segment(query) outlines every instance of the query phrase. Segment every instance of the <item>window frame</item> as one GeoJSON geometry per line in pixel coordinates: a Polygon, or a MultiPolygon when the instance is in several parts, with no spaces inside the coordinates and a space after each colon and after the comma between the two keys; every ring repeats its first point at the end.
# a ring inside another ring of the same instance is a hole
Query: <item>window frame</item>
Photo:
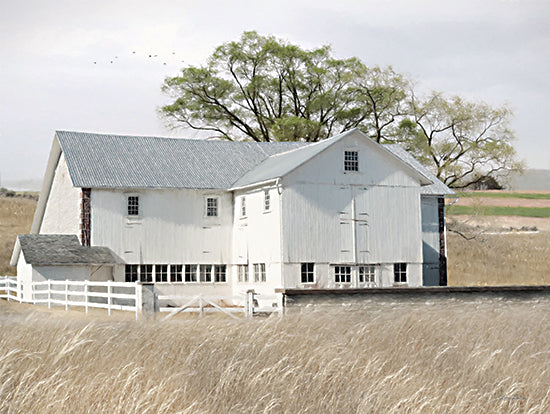
{"type": "Polygon", "coordinates": [[[223,264],[224,265],[216,264],[214,266],[213,264],[214,280],[213,278],[214,283],[226,283],[227,281],[227,265],[223,264]],[[223,281],[222,279],[221,281],[222,277],[223,275],[223,281]]]}
{"type": "Polygon", "coordinates": [[[212,283],[213,264],[200,264],[199,267],[199,283],[212,283]]]}
{"type": "Polygon", "coordinates": [[[237,270],[238,276],[237,278],[239,283],[248,283],[249,281],[249,265],[247,264],[241,264],[237,265],[237,270]]]}
{"type": "Polygon", "coordinates": [[[377,284],[376,282],[378,271],[378,266],[375,264],[362,264],[357,266],[357,281],[358,285],[363,286],[367,285],[374,286],[377,284]]]}
{"type": "Polygon", "coordinates": [[[170,283],[183,283],[183,273],[184,265],[180,264],[171,264],[169,267],[169,277],[170,283]]]}
{"type": "Polygon", "coordinates": [[[219,217],[220,196],[207,195],[209,196],[205,196],[205,206],[204,217],[209,218],[214,218],[219,217]],[[215,201],[215,206],[209,206],[209,201],[215,201]],[[215,214],[210,214],[212,208],[213,209],[215,214]]]}
{"type": "Polygon", "coordinates": [[[397,284],[404,284],[408,283],[407,270],[407,263],[403,262],[399,262],[401,263],[394,263],[394,283],[397,284]]]}
{"type": "Polygon", "coordinates": [[[264,283],[267,281],[266,274],[266,264],[264,263],[255,263],[254,265],[253,263],[254,271],[254,283],[264,283]]]}
{"type": "Polygon", "coordinates": [[[345,149],[343,156],[343,171],[346,173],[354,173],[359,172],[359,151],[354,149],[345,149]]]}
{"type": "Polygon", "coordinates": [[[354,266],[348,265],[334,265],[334,270],[333,268],[334,276],[334,280],[335,284],[351,284],[352,282],[352,267],[354,266]],[[343,280],[344,276],[346,280],[343,280]]]}
{"type": "Polygon", "coordinates": [[[126,264],[125,267],[125,282],[130,283],[136,282],[139,281],[139,265],[135,264],[126,264]]]}
{"type": "Polygon", "coordinates": [[[152,264],[143,264],[139,265],[139,278],[140,282],[147,283],[154,283],[153,281],[153,277],[154,265],[152,264]]]}
{"type": "Polygon", "coordinates": [[[186,283],[197,283],[198,281],[197,273],[198,265],[196,264],[186,264],[184,265],[183,274],[183,282],[186,283]]]}
{"type": "Polygon", "coordinates": [[[301,284],[313,284],[316,282],[315,267],[315,263],[311,262],[305,262],[301,264],[300,272],[301,278],[300,277],[301,284]]]}
{"type": "Polygon", "coordinates": [[[130,218],[140,218],[142,213],[142,206],[140,200],[140,195],[138,194],[133,193],[129,194],[126,194],[126,216],[130,218]],[[135,200],[135,204],[130,202],[135,200]],[[132,210],[135,209],[135,212],[132,210]]]}

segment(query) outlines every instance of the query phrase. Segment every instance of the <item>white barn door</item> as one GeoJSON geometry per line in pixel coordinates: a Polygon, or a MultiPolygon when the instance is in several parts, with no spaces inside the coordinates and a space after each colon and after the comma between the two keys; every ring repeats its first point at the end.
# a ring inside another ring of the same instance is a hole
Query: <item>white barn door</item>
{"type": "Polygon", "coordinates": [[[361,264],[369,262],[369,214],[368,189],[363,187],[355,187],[353,196],[354,208],[355,233],[356,253],[356,262],[361,264]]]}
{"type": "Polygon", "coordinates": [[[351,188],[346,186],[347,187],[340,187],[338,193],[338,198],[341,202],[341,208],[339,214],[339,263],[349,263],[353,262],[354,256],[354,242],[353,225],[352,192],[351,188]]]}

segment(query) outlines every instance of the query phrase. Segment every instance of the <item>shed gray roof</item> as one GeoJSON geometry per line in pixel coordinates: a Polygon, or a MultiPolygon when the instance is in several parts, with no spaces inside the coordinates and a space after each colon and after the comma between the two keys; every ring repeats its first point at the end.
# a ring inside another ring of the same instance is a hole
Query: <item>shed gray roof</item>
{"type": "Polygon", "coordinates": [[[91,265],[114,264],[119,263],[120,259],[107,247],[87,247],[81,245],[76,235],[29,234],[27,235],[19,235],[17,239],[25,258],[26,263],[37,265],[91,265]]]}
{"type": "Polygon", "coordinates": [[[387,144],[383,146],[413,168],[419,171],[434,183],[420,188],[420,193],[424,195],[456,195],[456,193],[439,180],[432,172],[413,157],[413,156],[400,146],[396,144],[387,144]]]}
{"type": "Polygon", "coordinates": [[[269,156],[306,145],[298,142],[273,142],[267,143],[232,141],[218,141],[149,137],[111,135],[61,131],[57,131],[56,135],[64,152],[73,185],[77,187],[104,188],[181,188],[228,189],[234,182],[269,156]]]}

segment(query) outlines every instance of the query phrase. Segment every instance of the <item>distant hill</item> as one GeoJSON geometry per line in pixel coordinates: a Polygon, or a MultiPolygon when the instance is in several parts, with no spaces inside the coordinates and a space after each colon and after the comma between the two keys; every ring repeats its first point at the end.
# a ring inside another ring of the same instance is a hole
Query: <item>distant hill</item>
{"type": "Polygon", "coordinates": [[[41,191],[42,181],[41,179],[26,179],[24,180],[17,180],[12,181],[8,180],[2,180],[0,187],[3,187],[11,190],[18,191],[41,191]]]}
{"type": "Polygon", "coordinates": [[[503,185],[506,189],[514,191],[550,191],[550,170],[542,169],[526,169],[523,174],[512,174],[506,181],[508,182],[503,185]]]}

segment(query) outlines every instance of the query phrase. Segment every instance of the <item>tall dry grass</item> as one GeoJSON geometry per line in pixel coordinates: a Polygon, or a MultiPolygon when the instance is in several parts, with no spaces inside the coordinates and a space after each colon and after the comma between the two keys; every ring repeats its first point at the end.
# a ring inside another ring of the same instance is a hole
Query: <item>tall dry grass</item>
{"type": "Polygon", "coordinates": [[[550,302],[547,297],[539,300],[477,300],[466,302],[460,300],[404,301],[372,300],[360,306],[336,307],[278,318],[235,321],[220,317],[139,323],[129,321],[81,318],[67,319],[66,315],[33,311],[23,305],[0,303],[0,411],[11,413],[414,413],[480,413],[515,412],[545,413],[550,411],[550,302]]]}
{"type": "Polygon", "coordinates": [[[16,267],[10,267],[9,263],[16,238],[18,234],[25,234],[29,232],[37,202],[35,199],[20,197],[4,197],[0,196],[0,275],[16,275],[16,267]]]}
{"type": "Polygon", "coordinates": [[[462,286],[475,285],[533,285],[550,284],[550,232],[542,231],[538,233],[532,234],[513,233],[509,234],[481,234],[476,238],[469,240],[448,231],[447,237],[448,247],[448,285],[462,286]]]}

